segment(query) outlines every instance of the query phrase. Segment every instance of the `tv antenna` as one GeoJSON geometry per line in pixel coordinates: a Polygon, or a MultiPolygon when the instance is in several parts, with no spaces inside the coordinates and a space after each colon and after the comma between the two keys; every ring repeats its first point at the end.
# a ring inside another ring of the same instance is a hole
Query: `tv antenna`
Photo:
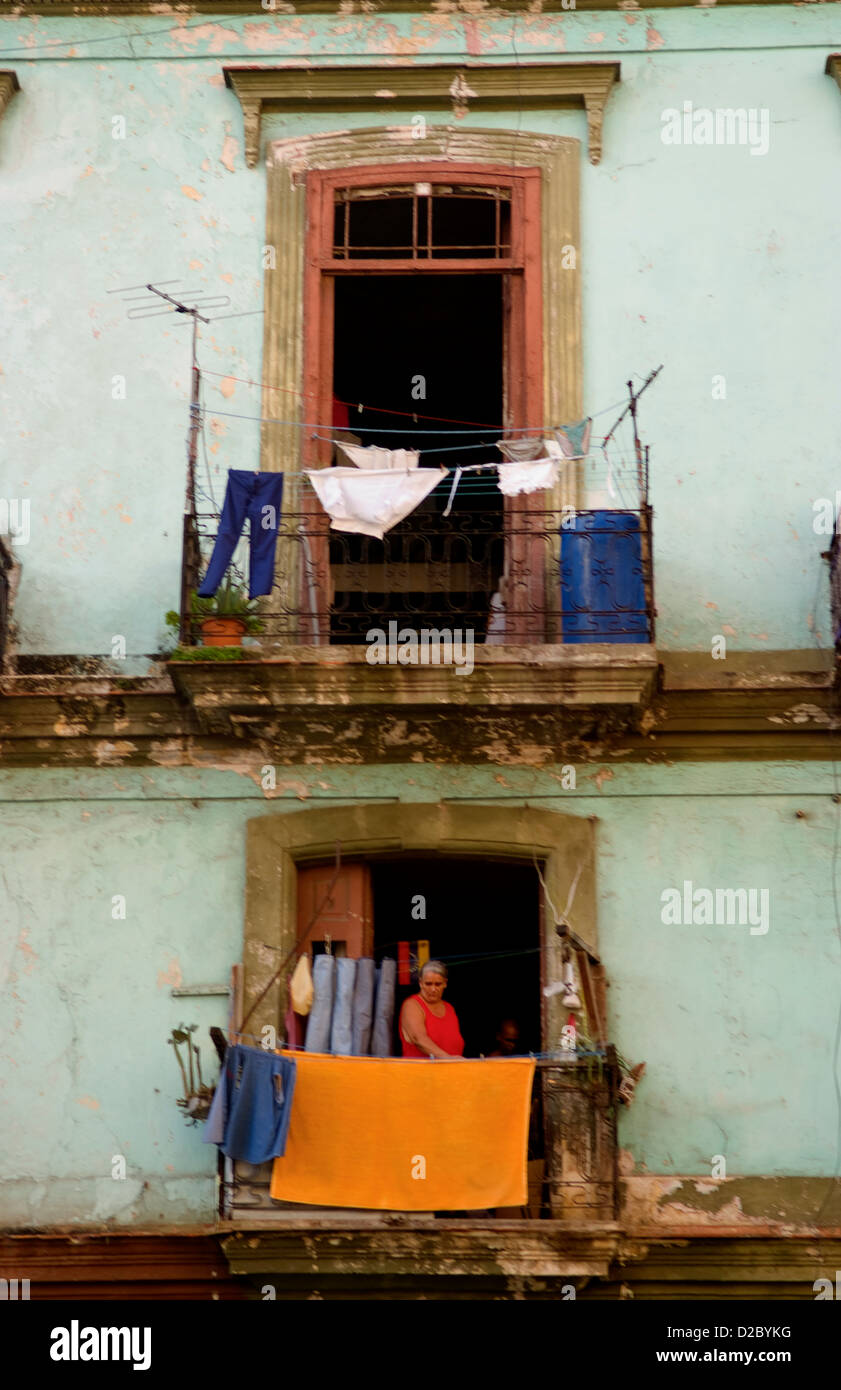
{"type": "Polygon", "coordinates": [[[165,285],[171,288],[179,284],[177,280],[127,287],[106,291],[110,294],[129,295],[126,301],[134,306],[127,311],[127,317],[132,320],[166,315],[181,314],[192,318],[191,380],[190,417],[187,439],[187,475],[183,519],[179,642],[183,644],[190,642],[189,619],[191,590],[197,586],[201,559],[197,525],[196,502],[196,469],[201,412],[200,403],[201,378],[197,360],[198,321],[207,324],[212,321],[199,311],[227,307],[230,303],[229,296],[214,296],[202,291],[171,293],[161,287],[165,285]]]}

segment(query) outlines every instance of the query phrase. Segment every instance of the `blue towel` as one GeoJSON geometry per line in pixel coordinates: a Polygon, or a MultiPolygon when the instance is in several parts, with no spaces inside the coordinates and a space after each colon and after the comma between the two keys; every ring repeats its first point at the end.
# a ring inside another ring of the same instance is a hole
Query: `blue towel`
{"type": "Polygon", "coordinates": [[[378,1057],[388,1057],[392,1055],[392,1034],[397,966],[396,961],[387,958],[382,961],[378,974],[371,1054],[378,1057]]]}
{"type": "Polygon", "coordinates": [[[372,958],[362,958],[357,961],[356,979],[354,990],[352,1018],[352,1056],[369,1055],[373,1020],[374,998],[376,983],[376,967],[372,958]]]}
{"type": "Polygon", "coordinates": [[[333,1009],[330,1042],[330,1050],[333,1054],[350,1055],[352,1051],[352,1014],[354,990],[357,963],[355,959],[343,957],[336,960],[336,988],[333,1009]]]}
{"type": "Polygon", "coordinates": [[[305,1050],[309,1052],[326,1052],[330,1050],[332,1016],[335,987],[335,976],[336,958],[331,955],[322,954],[315,957],[313,968],[313,1002],[308,1018],[305,1050]]]}
{"type": "Polygon", "coordinates": [[[257,1165],[284,1154],[290,1120],[296,1076],[296,1064],[293,1060],[259,1048],[234,1045],[227,1049],[225,1060],[203,1134],[203,1142],[216,1143],[228,1157],[257,1165]]]}

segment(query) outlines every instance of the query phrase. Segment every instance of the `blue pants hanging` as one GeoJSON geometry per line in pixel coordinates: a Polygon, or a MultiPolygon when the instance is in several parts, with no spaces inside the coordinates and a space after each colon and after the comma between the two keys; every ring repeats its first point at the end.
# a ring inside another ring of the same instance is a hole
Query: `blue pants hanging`
{"type": "Polygon", "coordinates": [[[236,1045],[228,1048],[203,1135],[204,1142],[215,1142],[227,1156],[254,1164],[260,1164],[284,1154],[290,1120],[297,1068],[294,1061],[258,1048],[236,1045]]]}
{"type": "Polygon", "coordinates": [[[250,523],[249,595],[250,599],[270,593],[273,581],[275,552],[283,489],[283,473],[233,470],[228,471],[228,479],[219,528],[211,561],[198,593],[202,597],[212,596],[220,585],[242,533],[246,520],[250,523]]]}

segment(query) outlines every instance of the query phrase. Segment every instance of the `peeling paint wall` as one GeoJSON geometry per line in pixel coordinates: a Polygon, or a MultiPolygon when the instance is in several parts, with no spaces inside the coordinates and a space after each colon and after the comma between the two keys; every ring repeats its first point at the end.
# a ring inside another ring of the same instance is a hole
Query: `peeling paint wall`
{"type": "Polygon", "coordinates": [[[101,1223],[165,1224],[214,1219],[215,1152],[184,1120],[175,1103],[181,1081],[166,1037],[178,1023],[197,1023],[206,1071],[215,1079],[207,1028],[226,1021],[225,999],[172,999],[172,986],[224,983],[242,948],[246,824],[250,817],[379,797],[427,804],[455,796],[597,816],[599,935],[608,974],[609,1033],[629,1062],[646,1061],[648,1070],[619,1126],[629,1213],[651,1225],[672,1198],[694,1218],[735,1224],[740,1210],[757,1221],[785,1210],[784,1182],[826,1179],[834,1170],[837,1117],[831,1058],[841,961],[828,878],[835,814],[830,765],[733,765],[663,769],[580,767],[575,790],[564,790],[562,768],[277,768],[277,792],[269,798],[246,772],[91,770],[2,773],[3,825],[0,982],[6,1040],[0,1139],[0,1223],[14,1226],[101,1223]],[[696,887],[768,887],[770,924],[763,935],[746,926],[664,924],[661,893],[688,880],[696,887]],[[738,1186],[726,1199],[712,1175],[717,1154],[738,1186]],[[764,1214],[753,1179],[775,1179],[764,1214]],[[111,1177],[117,1155],[126,1157],[126,1180],[111,1177]],[[113,916],[115,894],[125,898],[125,920],[113,916]]]}
{"type": "MultiPolygon", "coordinates": [[[[0,66],[16,70],[22,86],[0,121],[0,310],[4,323],[0,381],[4,410],[2,496],[31,501],[31,537],[19,550],[23,570],[16,612],[22,652],[110,654],[115,636],[136,656],[156,650],[164,637],[163,614],[177,602],[189,375],[189,326],[163,318],[130,323],[115,287],[169,279],[229,296],[232,317],[203,329],[200,354],[211,417],[205,433],[211,485],[201,462],[200,485],[221,501],[226,468],[256,466],[259,426],[220,413],[258,414],[260,394],[242,381],[260,379],[265,171],[245,169],[241,107],[220,74],[224,63],[333,63],[570,57],[620,60],[623,79],[607,103],[602,164],[581,166],[586,409],[598,412],[621,398],[628,375],[666,364],[642,408],[642,430],[652,449],[658,639],[663,648],[707,650],[718,633],[740,649],[795,649],[829,638],[819,536],[813,532],[813,501],[834,498],[836,419],[830,405],[839,303],[837,228],[841,219],[841,95],[822,67],[838,43],[834,6],[674,10],[465,16],[443,7],[424,15],[262,15],[224,19],[17,17],[0,20],[0,66]],[[771,147],[759,158],[743,147],[669,147],[661,142],[663,110],[693,107],[769,110],[771,147]],[[724,400],[712,395],[718,377],[726,381],[724,400]]],[[[569,134],[587,140],[583,112],[468,113],[469,123],[569,134]]],[[[265,120],[263,138],[336,128],[336,118],[322,113],[265,120]]],[[[340,116],[346,126],[372,125],[370,112],[340,116]]]]}

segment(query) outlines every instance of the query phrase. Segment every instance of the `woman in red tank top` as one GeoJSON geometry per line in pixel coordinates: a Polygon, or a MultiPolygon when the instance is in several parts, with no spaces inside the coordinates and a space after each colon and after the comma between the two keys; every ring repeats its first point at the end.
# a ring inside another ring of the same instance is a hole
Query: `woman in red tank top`
{"type": "Polygon", "coordinates": [[[401,1010],[399,1028],[404,1058],[442,1058],[463,1056],[464,1044],[455,1010],[441,998],[447,983],[447,969],[441,962],[432,960],[425,963],[419,974],[419,993],[405,1001],[401,1010]]]}

